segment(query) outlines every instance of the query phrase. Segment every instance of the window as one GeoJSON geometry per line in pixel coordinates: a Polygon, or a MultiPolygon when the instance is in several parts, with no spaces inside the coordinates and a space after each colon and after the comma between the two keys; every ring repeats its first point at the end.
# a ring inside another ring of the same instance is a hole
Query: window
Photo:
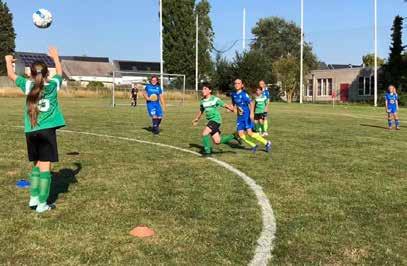
{"type": "Polygon", "coordinates": [[[370,77],[366,77],[365,80],[364,94],[366,95],[370,95],[370,87],[371,89],[370,84],[370,77]]]}
{"type": "Polygon", "coordinates": [[[359,77],[358,86],[358,94],[361,96],[370,96],[372,93],[374,85],[374,76],[369,76],[371,77],[359,77]]]}
{"type": "Polygon", "coordinates": [[[307,90],[306,95],[309,96],[313,96],[313,81],[311,78],[309,81],[308,79],[307,90]]]}
{"type": "Polygon", "coordinates": [[[331,79],[318,79],[318,96],[328,96],[332,95],[333,85],[333,80],[331,79]]]}
{"type": "Polygon", "coordinates": [[[358,93],[359,95],[363,95],[364,93],[364,79],[363,77],[359,77],[358,88],[358,93]]]}
{"type": "Polygon", "coordinates": [[[318,84],[317,95],[320,96],[322,95],[322,79],[318,79],[317,82],[318,80],[318,84]]]}

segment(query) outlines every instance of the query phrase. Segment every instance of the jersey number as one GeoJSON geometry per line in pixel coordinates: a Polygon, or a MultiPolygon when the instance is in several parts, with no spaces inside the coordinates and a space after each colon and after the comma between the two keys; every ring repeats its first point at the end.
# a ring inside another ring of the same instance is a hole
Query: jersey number
{"type": "Polygon", "coordinates": [[[50,106],[50,101],[47,99],[43,99],[38,102],[38,108],[40,112],[47,112],[49,110],[50,106]]]}

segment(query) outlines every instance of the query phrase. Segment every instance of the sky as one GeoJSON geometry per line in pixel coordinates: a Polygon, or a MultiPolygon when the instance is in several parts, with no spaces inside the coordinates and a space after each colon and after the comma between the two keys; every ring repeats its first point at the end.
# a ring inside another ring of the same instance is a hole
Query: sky
{"type": "MultiPolygon", "coordinates": [[[[37,0],[6,0],[14,16],[14,23],[17,36],[16,44],[18,51],[45,52],[47,46],[51,44],[58,47],[62,55],[106,56],[115,59],[159,61],[159,33],[158,0],[68,0],[63,1],[37,0]],[[32,13],[41,7],[50,10],[54,17],[54,23],[48,30],[36,29],[32,23],[32,13]]],[[[374,0],[305,0],[304,22],[305,26],[305,40],[311,43],[318,58],[322,61],[333,64],[360,64],[362,56],[373,51],[373,9],[374,0]]],[[[212,7],[211,17],[215,34],[215,49],[222,50],[229,47],[237,40],[241,40],[225,56],[231,59],[236,51],[242,52],[242,11],[245,6],[247,13],[247,39],[252,38],[250,31],[261,17],[278,16],[300,24],[300,0],[210,0],[212,7]]],[[[407,16],[407,4],[402,0],[378,0],[378,32],[379,56],[388,58],[392,21],[396,15],[407,16]]],[[[404,39],[407,43],[407,19],[404,39]]]]}

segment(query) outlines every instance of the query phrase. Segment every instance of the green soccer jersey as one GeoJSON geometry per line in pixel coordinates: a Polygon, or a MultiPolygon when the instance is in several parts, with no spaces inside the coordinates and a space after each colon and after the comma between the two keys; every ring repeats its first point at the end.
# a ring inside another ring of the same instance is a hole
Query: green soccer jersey
{"type": "Polygon", "coordinates": [[[266,107],[268,102],[268,98],[263,94],[261,95],[256,97],[255,100],[255,114],[261,114],[266,112],[266,107]]]}
{"type": "Polygon", "coordinates": [[[201,111],[205,113],[206,119],[209,121],[213,121],[217,123],[221,124],[222,120],[221,115],[218,109],[225,106],[225,104],[222,100],[217,97],[213,96],[212,96],[207,99],[205,99],[205,98],[200,101],[200,105],[201,111]]]}
{"type": "MultiPolygon", "coordinates": [[[[27,112],[27,106],[25,106],[24,111],[24,116],[25,132],[27,133],[45,129],[54,128],[59,128],[65,126],[65,121],[58,102],[58,96],[57,94],[62,84],[62,77],[59,75],[55,75],[49,82],[44,84],[44,88],[40,99],[38,105],[39,112],[37,120],[37,124],[35,127],[31,127],[30,118],[27,112]]],[[[16,85],[22,90],[27,96],[34,87],[34,82],[21,76],[17,76],[16,85]]]]}

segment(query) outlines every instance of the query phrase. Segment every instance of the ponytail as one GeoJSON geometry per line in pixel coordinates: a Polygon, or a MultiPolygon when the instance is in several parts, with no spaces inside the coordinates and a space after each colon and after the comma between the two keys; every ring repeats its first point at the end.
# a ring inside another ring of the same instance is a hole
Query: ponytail
{"type": "Polygon", "coordinates": [[[38,104],[42,96],[43,89],[44,87],[45,79],[48,75],[48,70],[46,65],[42,62],[34,62],[31,67],[31,76],[35,82],[34,88],[30,91],[26,99],[27,111],[30,121],[31,127],[33,128],[37,125],[38,115],[39,113],[38,104]]]}

